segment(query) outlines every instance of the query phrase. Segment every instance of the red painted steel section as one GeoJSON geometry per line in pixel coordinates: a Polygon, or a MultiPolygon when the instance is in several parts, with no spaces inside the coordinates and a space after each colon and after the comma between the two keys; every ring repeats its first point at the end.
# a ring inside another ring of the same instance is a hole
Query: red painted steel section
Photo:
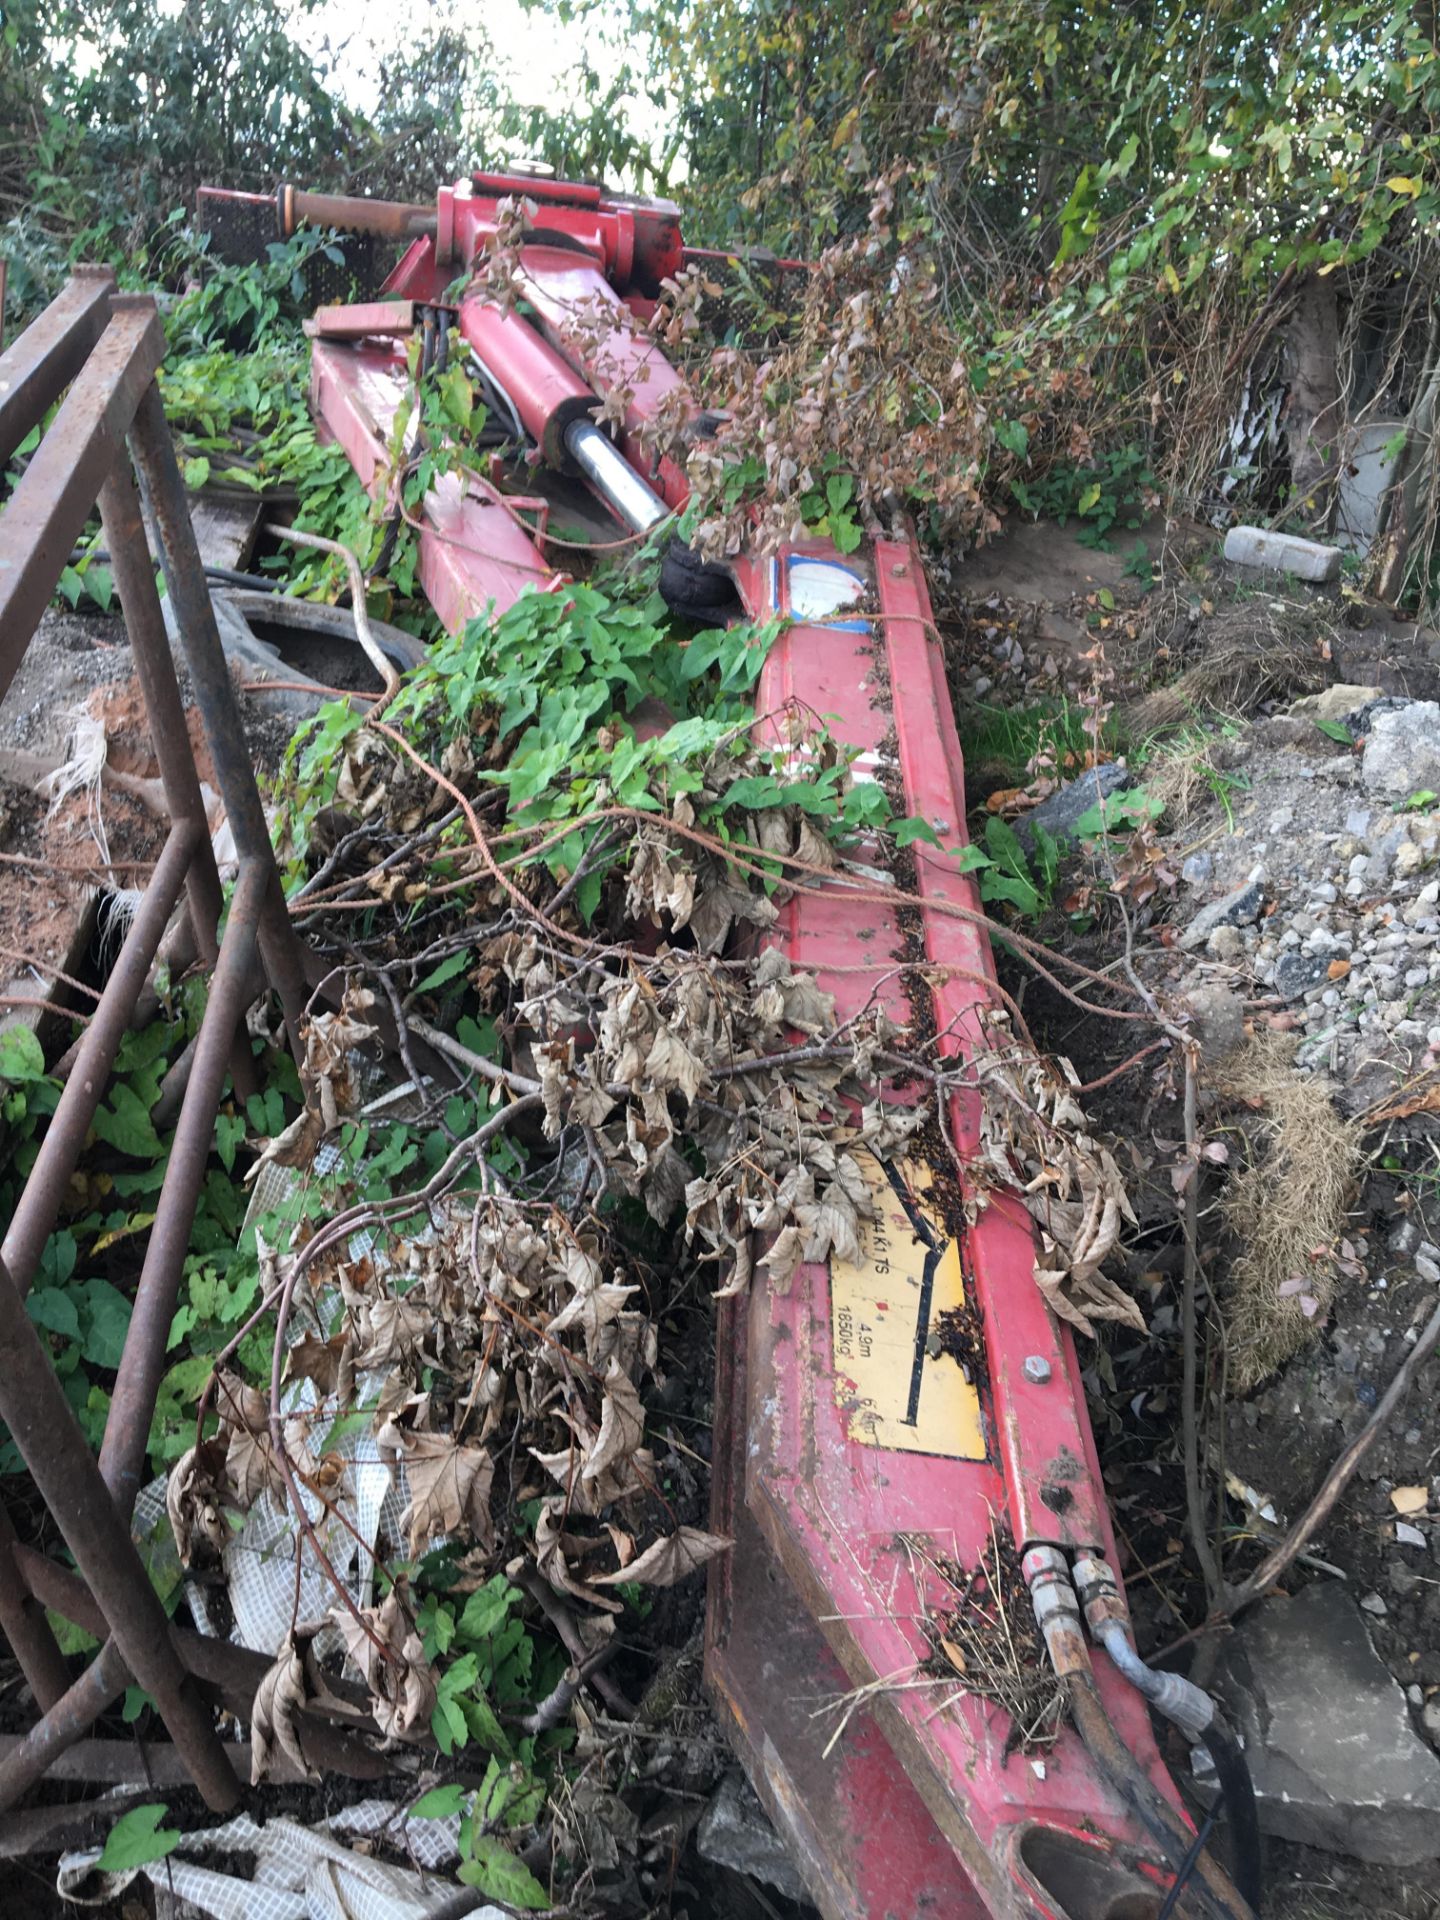
{"type": "MultiPolygon", "coordinates": [[[[434,486],[421,507],[419,576],[425,592],[447,629],[457,632],[492,605],[499,610],[509,606],[526,587],[552,588],[563,579],[544,559],[517,517],[524,501],[503,502],[500,492],[477,478],[445,475],[434,486]]],[[[358,346],[317,340],[312,347],[310,394],[312,409],[340,442],[363,484],[371,490],[388,481],[388,442],[395,415],[409,380],[404,353],[370,341],[358,346]]]]}
{"type": "Polygon", "coordinates": [[[459,311],[459,330],[477,352],[483,365],[501,380],[526,429],[541,448],[548,463],[558,470],[569,470],[573,464],[563,442],[564,428],[577,418],[592,418],[598,406],[595,392],[527,319],[476,296],[462,299],[459,311]]]}
{"type": "MultiPolygon", "coordinates": [[[[748,1503],[853,1682],[910,1679],[932,1652],[917,1623],[944,1606],[945,1589],[897,1540],[901,1533],[931,1541],[939,1554],[971,1567],[988,1551],[992,1519],[1010,1515],[1017,1542],[1100,1543],[1114,1561],[1071,1349],[1059,1340],[1033,1281],[1033,1239],[1024,1213],[1003,1201],[984,1210],[962,1246],[967,1294],[982,1313],[986,1458],[958,1459],[858,1444],[835,1383],[845,1381],[833,1348],[829,1268],[804,1266],[784,1294],[760,1283],[749,1313],[748,1503]],[[1031,1352],[1051,1358],[1055,1373],[1044,1388],[1026,1386],[1020,1363],[1031,1352]]],[[[863,750],[856,770],[901,785],[900,812],[925,816],[949,844],[964,842],[963,766],[917,553],[909,543],[880,542],[871,568],[855,556],[844,564],[878,595],[880,621],[792,625],[771,650],[756,699],[761,712],[775,713],[794,700],[827,716],[836,736],[863,750]]],[[[1095,1826],[1127,1845],[1142,1841],[1128,1810],[1098,1778],[1076,1735],[1066,1729],[1041,1765],[1005,1755],[1009,1719],[970,1695],[937,1712],[935,1689],[896,1690],[878,1697],[872,1708],[929,1807],[997,1913],[1046,1912],[1047,1904],[1018,1863],[1018,1833],[1031,1820],[1074,1831],[1095,1826]]],[[[993,967],[974,883],[935,851],[916,847],[920,897],[971,909],[976,921],[924,914],[922,952],[888,905],[857,905],[840,885],[790,901],[773,935],[797,965],[814,971],[844,1019],[876,994],[894,1018],[908,1025],[913,1013],[897,970],[922,964],[942,971],[932,998],[942,1052],[962,1057],[976,1047],[993,967]]],[[[786,584],[796,561],[842,563],[832,548],[815,543],[743,570],[742,593],[753,616],[792,611],[786,584]]],[[[1116,1726],[1164,1790],[1170,1790],[1141,1701],[1100,1661],[1099,1683],[1116,1726]]],[[[961,1155],[975,1143],[976,1114],[957,1100],[950,1116],[961,1155]]]]}
{"type": "Polygon", "coordinates": [[[576,255],[551,247],[527,247],[522,257],[522,282],[550,340],[601,397],[618,387],[634,393],[626,405],[620,447],[633,466],[647,478],[672,508],[682,508],[689,494],[684,472],[668,458],[657,464],[645,454],[640,436],[674,395],[688,390],[654,337],[641,326],[602,272],[576,255]]]}
{"type": "Polygon", "coordinates": [[[826,1920],[984,1920],[989,1911],[886,1740],[871,1711],[851,1711],[840,1739],[834,1736],[850,1682],[745,1505],[748,1424],[745,1326],[748,1303],[728,1300],[718,1313],[711,1525],[735,1543],[711,1568],[706,1624],[706,1679],[723,1726],[748,1767],[753,1786],[790,1845],[796,1865],[826,1920]]]}
{"type": "MultiPolygon", "coordinates": [[[[1032,1225],[1016,1198],[965,1192],[943,1231],[956,1231],[978,1417],[966,1442],[922,1452],[852,1438],[860,1385],[835,1352],[831,1267],[803,1266],[784,1295],[758,1281],[746,1311],[731,1310],[720,1372],[731,1444],[716,1453],[717,1520],[739,1543],[712,1583],[706,1666],[726,1719],[829,1916],[1057,1915],[1062,1905],[1030,1872],[1037,1835],[1098,1858],[1064,1894],[1071,1920],[1118,1911],[1113,1902],[1154,1894],[1142,1833],[1067,1726],[1043,1757],[1008,1754],[1009,1716],[975,1696],[905,1685],[933,1652],[919,1624],[947,1604],[944,1580],[899,1537],[969,1569],[990,1554],[993,1528],[1015,1551],[1037,1541],[1115,1553],[1072,1343],[1047,1312],[1034,1282],[1032,1225]],[[834,1748],[817,1743],[806,1703],[843,1682],[884,1683],[834,1748]],[[1049,1363],[1049,1379],[1027,1380],[1022,1362],[1035,1355],[1049,1363]]],[[[773,560],[743,555],[733,569],[749,614],[796,616],[768,656],[757,707],[772,716],[791,706],[826,715],[836,735],[861,750],[856,776],[882,779],[899,813],[923,816],[952,851],[965,839],[964,766],[918,552],[911,540],[885,540],[845,562],[826,542],[789,548],[773,560]],[[851,617],[822,592],[846,577],[870,614],[851,617]],[[804,580],[821,599],[797,604],[792,589],[804,580]]],[[[638,212],[562,185],[477,179],[451,190],[439,220],[446,250],[465,261],[492,239],[501,191],[529,192],[537,204],[520,258],[528,295],[552,346],[585,385],[634,387],[621,446],[642,472],[637,433],[680,383],[623,312],[669,245],[668,210],[638,212]]],[[[790,900],[772,937],[834,997],[841,1020],[875,1001],[899,1024],[934,1031],[941,1056],[963,1060],[983,1045],[996,1001],[990,944],[974,883],[946,853],[917,843],[912,855],[919,908],[858,901],[838,882],[790,900]]],[[[449,626],[490,599],[503,608],[529,583],[562,583],[504,507],[451,479],[425,502],[421,580],[449,626]]],[[[393,348],[315,344],[312,397],[368,485],[378,483],[405,368],[393,348]]],[[[526,322],[474,300],[461,304],[493,359],[507,354],[502,335],[523,328],[525,353],[493,367],[503,381],[519,377],[540,440],[566,385],[541,356],[533,393],[523,372],[537,339],[526,322]]],[[[1096,1681],[1119,1734],[1161,1790],[1174,1799],[1140,1699],[1099,1658],[1096,1681]]],[[[454,274],[420,238],[387,283],[391,293],[432,301],[454,274]]],[[[961,1161],[977,1146],[975,1098],[958,1096],[944,1117],[961,1161]]],[[[684,503],[684,476],[672,468],[658,482],[672,505],[684,503]]]]}

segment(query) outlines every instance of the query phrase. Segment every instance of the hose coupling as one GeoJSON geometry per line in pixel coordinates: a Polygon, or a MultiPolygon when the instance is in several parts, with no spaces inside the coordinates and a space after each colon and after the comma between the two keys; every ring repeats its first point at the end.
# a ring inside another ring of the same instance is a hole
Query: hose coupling
{"type": "Polygon", "coordinates": [[[1099,1640],[1102,1628],[1109,1622],[1118,1622],[1129,1629],[1128,1611],[1114,1571],[1108,1562],[1096,1555],[1086,1554],[1077,1557],[1073,1569],[1074,1583],[1092,1636],[1099,1640]]]}
{"type": "Polygon", "coordinates": [[[1090,1664],[1081,1621],[1080,1605],[1071,1581],[1068,1563],[1062,1550],[1047,1545],[1030,1548],[1022,1558],[1022,1572],[1030,1594],[1034,1615],[1056,1673],[1062,1677],[1087,1669],[1090,1664]]]}

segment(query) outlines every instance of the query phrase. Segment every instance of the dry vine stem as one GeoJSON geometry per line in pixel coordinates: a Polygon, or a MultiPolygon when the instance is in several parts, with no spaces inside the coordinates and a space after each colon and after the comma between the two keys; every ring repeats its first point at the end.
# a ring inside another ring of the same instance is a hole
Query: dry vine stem
{"type": "Polygon", "coordinates": [[[1283,1540],[1239,1587],[1231,1591],[1222,1619],[1231,1619],[1258,1601],[1275,1585],[1327,1519],[1364,1458],[1393,1415],[1420,1370],[1440,1342],[1440,1306],[1436,1307],[1363,1427],[1334,1463],[1307,1509],[1283,1540]]]}

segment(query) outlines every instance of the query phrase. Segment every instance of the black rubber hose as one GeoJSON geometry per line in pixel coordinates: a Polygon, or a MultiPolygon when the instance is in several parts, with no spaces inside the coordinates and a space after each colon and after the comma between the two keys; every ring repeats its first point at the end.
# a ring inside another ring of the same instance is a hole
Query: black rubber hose
{"type": "MultiPolygon", "coordinates": [[[[277,594],[285,592],[285,583],[272,576],[261,576],[213,565],[203,565],[202,570],[206,578],[219,584],[277,594]]],[[[105,548],[77,549],[71,553],[71,564],[76,565],[83,561],[90,561],[103,565],[111,564],[111,556],[105,548]]]]}
{"type": "MultiPolygon", "coordinates": [[[[1130,1805],[1177,1873],[1189,1858],[1194,1837],[1176,1810],[1160,1793],[1131,1750],[1120,1737],[1103,1705],[1092,1673],[1073,1672],[1066,1676],[1072,1717],[1086,1747],[1100,1771],[1119,1795],[1130,1805]]],[[[1253,1920],[1253,1909],[1217,1861],[1202,1852],[1192,1868],[1188,1908],[1207,1915],[1209,1920],[1253,1920]]]]}
{"type": "Polygon", "coordinates": [[[1217,1813],[1212,1809],[1205,1817],[1186,1856],[1177,1873],[1157,1915],[1155,1920],[1169,1920],[1190,1881],[1213,1832],[1217,1813]]]}
{"type": "Polygon", "coordinates": [[[1262,1846],[1254,1787],[1244,1752],[1232,1730],[1218,1713],[1200,1737],[1213,1762],[1231,1836],[1234,1880],[1238,1890],[1256,1913],[1260,1910],[1264,1878],[1262,1846]]]}

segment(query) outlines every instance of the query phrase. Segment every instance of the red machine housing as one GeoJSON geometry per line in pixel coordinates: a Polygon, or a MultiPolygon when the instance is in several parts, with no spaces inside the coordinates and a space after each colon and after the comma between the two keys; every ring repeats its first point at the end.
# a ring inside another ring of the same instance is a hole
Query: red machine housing
{"type": "MultiPolygon", "coordinates": [[[[712,1572],[706,1670],[722,1721],[825,1914],[915,1920],[924,1915],[1148,1920],[1171,1879],[1135,1814],[1067,1726],[1043,1752],[1017,1753],[1005,1711],[934,1676],[935,1629],[960,1577],[996,1553],[1010,1566],[1035,1545],[1115,1554],[1074,1348],[1035,1287],[1032,1227],[1019,1199],[980,1200],[964,1182],[979,1119],[971,1099],[957,1096],[935,1120],[949,1136],[886,1179],[863,1263],[804,1266],[785,1293],[758,1277],[749,1298],[724,1305],[718,1358],[715,1524],[736,1542],[712,1572]]],[[[378,304],[321,311],[313,325],[312,403],[371,489],[388,488],[390,424],[410,384],[404,342],[418,305],[440,306],[504,387],[549,468],[570,470],[563,430],[620,383],[633,391],[617,441],[630,466],[675,509],[687,498],[683,472],[643,456],[638,431],[681,386],[679,375],[633,324],[683,259],[678,210],[561,182],[481,174],[441,190],[434,208],[382,207],[280,190],[282,232],[307,219],[408,241],[378,304]],[[506,199],[526,204],[518,264],[527,311],[501,310],[472,273],[503,232],[506,199]]],[[[846,559],[824,541],[739,558],[732,571],[747,614],[789,620],[765,665],[757,708],[773,714],[794,703],[829,716],[836,735],[860,750],[857,775],[887,781],[899,813],[924,817],[951,848],[964,842],[964,767],[919,552],[913,540],[877,540],[846,559]]],[[[947,853],[917,845],[911,906],[880,875],[859,900],[846,884],[793,898],[771,936],[852,1015],[874,996],[898,1024],[933,1033],[941,1056],[960,1060],[987,1044],[982,1017],[995,1006],[993,962],[973,882],[947,853]]],[[[441,480],[420,510],[420,579],[451,629],[530,590],[565,591],[547,545],[547,498],[510,492],[498,472],[490,482],[441,480]]],[[[1094,1676],[1113,1727],[1156,1792],[1178,1806],[1142,1702],[1097,1649],[1094,1676]]]]}

